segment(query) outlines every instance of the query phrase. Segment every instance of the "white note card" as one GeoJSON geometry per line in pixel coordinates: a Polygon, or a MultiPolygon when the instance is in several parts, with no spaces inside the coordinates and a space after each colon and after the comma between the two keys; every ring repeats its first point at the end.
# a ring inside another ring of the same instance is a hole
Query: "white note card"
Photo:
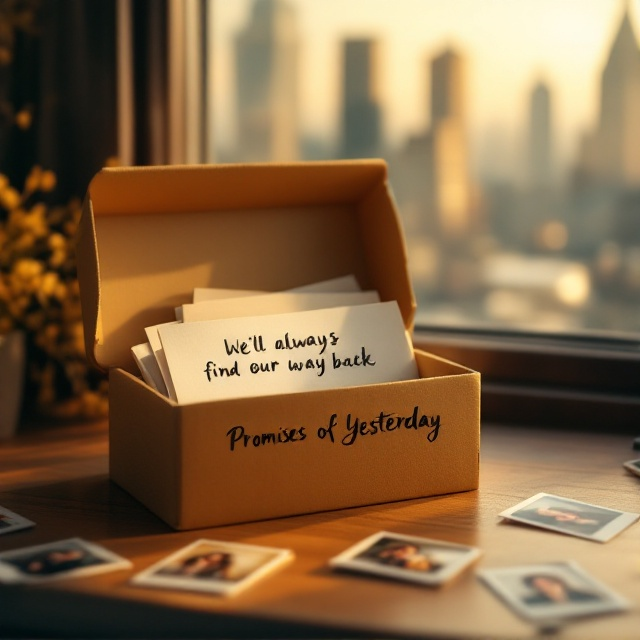
{"type": "Polygon", "coordinates": [[[160,325],[157,329],[179,404],[185,404],[235,398],[261,396],[414,379],[418,374],[412,347],[396,301],[299,312],[160,325]]]}
{"type": "Polygon", "coordinates": [[[322,292],[318,293],[298,292],[281,292],[242,297],[235,297],[226,299],[208,300],[192,304],[186,304],[182,305],[184,322],[190,322],[238,317],[251,315],[255,315],[258,308],[261,315],[281,313],[288,313],[334,307],[350,306],[358,304],[368,304],[379,301],[379,294],[375,291],[342,292],[322,292]]]}

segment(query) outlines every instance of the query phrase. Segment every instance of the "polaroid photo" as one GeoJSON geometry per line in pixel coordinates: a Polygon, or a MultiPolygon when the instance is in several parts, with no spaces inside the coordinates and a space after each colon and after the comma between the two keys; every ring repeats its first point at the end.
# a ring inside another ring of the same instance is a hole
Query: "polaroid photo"
{"type": "Polygon", "coordinates": [[[631,460],[623,463],[624,467],[633,474],[640,477],[640,459],[631,460]]]}
{"type": "Polygon", "coordinates": [[[620,511],[553,495],[544,493],[540,493],[504,511],[498,515],[508,520],[600,542],[606,542],[639,519],[640,514],[620,511]]]}
{"type": "Polygon", "coordinates": [[[554,563],[481,570],[476,573],[480,579],[518,614],[529,621],[547,624],[561,624],[563,620],[584,616],[621,612],[627,610],[630,605],[626,600],[588,574],[573,562],[554,563]]]}
{"type": "Polygon", "coordinates": [[[22,516],[13,512],[6,508],[0,506],[0,535],[9,533],[35,526],[35,523],[22,516]]]}
{"type": "Polygon", "coordinates": [[[78,537],[0,553],[0,582],[11,583],[40,583],[72,577],[79,577],[122,569],[131,568],[131,562],[97,544],[88,542],[78,537]]]}
{"type": "Polygon", "coordinates": [[[329,561],[330,566],[336,569],[368,574],[432,586],[442,585],[460,573],[480,557],[481,551],[477,548],[429,539],[381,531],[359,542],[329,561]]]}
{"type": "Polygon", "coordinates": [[[289,550],[237,543],[200,539],[156,563],[131,579],[133,584],[160,588],[207,592],[222,595],[233,595],[253,584],[293,558],[293,552],[289,550]]]}

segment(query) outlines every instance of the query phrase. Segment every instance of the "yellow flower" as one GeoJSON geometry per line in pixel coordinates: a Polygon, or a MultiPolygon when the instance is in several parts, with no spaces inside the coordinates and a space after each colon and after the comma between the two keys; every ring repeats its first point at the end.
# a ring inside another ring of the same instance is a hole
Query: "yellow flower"
{"type": "Polygon", "coordinates": [[[60,281],[57,273],[49,271],[43,275],[38,292],[38,296],[43,304],[44,304],[46,297],[54,297],[55,294],[60,281]]]}
{"type": "Polygon", "coordinates": [[[50,170],[46,170],[42,172],[40,184],[40,189],[45,192],[49,192],[53,190],[57,183],[57,178],[54,172],[50,170]]]}
{"type": "MultiPolygon", "coordinates": [[[[39,392],[34,404],[53,406],[61,401],[86,416],[104,416],[107,412],[106,385],[96,388],[99,381],[88,375],[89,370],[85,359],[81,308],[72,245],[81,212],[81,200],[74,200],[65,205],[50,207],[36,194],[53,190],[57,180],[54,172],[34,166],[26,178],[22,194],[11,185],[6,175],[0,173],[0,336],[18,327],[26,330],[29,339],[40,355],[30,363],[28,378],[39,392]],[[74,400],[71,404],[66,402],[68,395],[74,400]]],[[[30,125],[31,112],[26,109],[16,115],[16,124],[30,125]]]]}
{"type": "Polygon", "coordinates": [[[33,279],[41,274],[43,270],[43,265],[39,261],[32,258],[24,258],[17,261],[14,266],[13,272],[15,276],[25,281],[33,279]]]}
{"type": "Polygon", "coordinates": [[[15,122],[18,127],[23,130],[29,129],[32,123],[33,117],[31,111],[28,109],[23,109],[17,113],[15,117],[15,122]]]}
{"type": "Polygon", "coordinates": [[[10,186],[6,186],[0,190],[0,204],[6,209],[10,211],[16,208],[20,205],[21,201],[21,196],[17,190],[10,186]]]}
{"type": "Polygon", "coordinates": [[[54,232],[50,234],[48,240],[48,244],[49,248],[53,251],[62,249],[66,248],[67,242],[65,238],[62,234],[54,232]]]}
{"type": "Polygon", "coordinates": [[[43,172],[41,167],[39,165],[35,165],[31,170],[27,177],[25,181],[24,187],[26,192],[31,193],[36,191],[39,189],[43,172]]]}
{"type": "Polygon", "coordinates": [[[25,230],[30,230],[36,238],[43,238],[47,236],[50,230],[46,218],[46,208],[41,202],[32,207],[30,211],[25,215],[23,223],[25,230]]]}
{"type": "Polygon", "coordinates": [[[32,253],[35,245],[35,236],[30,230],[26,230],[19,235],[18,235],[16,240],[14,241],[13,246],[15,254],[28,254],[32,253]]]}
{"type": "Polygon", "coordinates": [[[65,250],[56,250],[51,253],[48,262],[50,267],[55,269],[61,267],[65,262],[67,258],[67,254],[65,250]]]}

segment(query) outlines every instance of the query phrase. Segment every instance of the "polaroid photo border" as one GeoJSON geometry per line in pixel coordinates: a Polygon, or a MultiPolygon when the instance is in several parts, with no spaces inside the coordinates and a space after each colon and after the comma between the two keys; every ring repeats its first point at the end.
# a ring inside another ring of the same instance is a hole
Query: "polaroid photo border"
{"type": "Polygon", "coordinates": [[[194,591],[229,596],[234,595],[254,584],[293,559],[294,554],[291,550],[271,547],[206,539],[199,539],[175,551],[134,576],[131,580],[132,585],[186,591],[194,591]],[[220,554],[228,557],[216,567],[210,567],[210,579],[203,579],[204,574],[181,574],[178,567],[186,567],[189,560],[203,558],[212,554],[220,554]],[[230,578],[216,575],[223,566],[233,572],[233,564],[234,560],[239,560],[238,566],[239,576],[230,578]],[[195,553],[201,547],[201,553],[195,553]]]}
{"type": "Polygon", "coordinates": [[[635,460],[630,460],[623,463],[623,467],[636,476],[640,476],[640,459],[633,459],[635,460]]]}
{"type": "Polygon", "coordinates": [[[501,512],[499,516],[508,520],[603,543],[608,541],[639,519],[640,514],[621,511],[547,493],[539,493],[501,512]],[[540,509],[556,511],[560,516],[540,513],[540,509]],[[575,519],[556,520],[563,515],[575,519]],[[579,518],[587,522],[580,522],[579,518]]]}
{"type": "Polygon", "coordinates": [[[0,506],[0,535],[3,535],[35,526],[34,522],[4,507],[0,506]]]}
{"type": "Polygon", "coordinates": [[[478,548],[422,537],[399,534],[386,531],[380,531],[358,542],[330,560],[329,565],[335,569],[411,582],[429,586],[439,586],[447,582],[462,572],[482,555],[482,551],[478,548]],[[410,566],[401,566],[403,561],[401,557],[391,555],[398,550],[402,553],[401,547],[414,547],[419,558],[416,563],[415,556],[404,559],[410,566]],[[387,557],[380,555],[387,552],[387,557]]]}
{"type": "Polygon", "coordinates": [[[133,563],[98,544],[87,541],[81,538],[70,538],[48,543],[6,551],[0,553],[0,582],[9,583],[41,583],[70,578],[80,577],[131,568],[133,563]],[[65,553],[72,553],[70,557],[65,557],[65,553]]]}
{"type": "Polygon", "coordinates": [[[559,562],[484,569],[477,571],[477,577],[515,612],[523,618],[531,622],[553,625],[558,624],[567,619],[627,611],[630,606],[629,602],[585,571],[576,562],[559,562]],[[549,596],[545,594],[545,588],[543,584],[536,586],[536,580],[545,580],[547,585],[556,585],[547,588],[562,588],[566,594],[567,602],[553,602],[549,596]]]}

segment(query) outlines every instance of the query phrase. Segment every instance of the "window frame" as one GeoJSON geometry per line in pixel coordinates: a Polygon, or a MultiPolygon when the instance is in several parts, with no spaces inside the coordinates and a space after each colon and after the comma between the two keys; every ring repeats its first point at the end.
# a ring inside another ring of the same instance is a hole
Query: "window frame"
{"type": "MultiPolygon", "coordinates": [[[[640,362],[640,338],[590,334],[542,334],[517,330],[499,330],[480,328],[460,328],[419,324],[413,334],[416,347],[479,371],[482,377],[482,419],[489,421],[546,426],[561,426],[567,429],[621,431],[640,434],[640,362]]],[[[210,29],[213,22],[213,13],[206,0],[165,0],[155,11],[169,11],[175,23],[168,53],[168,65],[173,69],[170,84],[177,89],[185,68],[188,83],[200,82],[205,85],[198,99],[191,99],[188,105],[174,102],[163,131],[173,139],[172,155],[164,160],[171,162],[188,157],[190,161],[214,162],[211,117],[194,111],[197,101],[211,115],[212,88],[211,78],[212,48],[206,47],[202,32],[197,40],[187,42],[183,32],[187,22],[201,24],[210,29]],[[207,144],[204,149],[195,150],[193,134],[197,125],[205,128],[207,144]],[[188,106],[192,116],[184,125],[184,111],[188,106]]],[[[118,0],[120,23],[119,41],[124,42],[120,73],[130,66],[131,42],[122,36],[131,37],[131,24],[123,16],[131,12],[132,0],[118,0]]],[[[130,157],[133,152],[127,144],[126,131],[121,137],[120,145],[130,157]]],[[[130,99],[126,83],[120,94],[125,102],[130,99]]],[[[169,91],[174,97],[182,95],[183,91],[169,91]]],[[[131,107],[123,104],[122,112],[131,107]]]]}
{"type": "Polygon", "coordinates": [[[598,335],[554,334],[478,329],[458,329],[420,325],[414,332],[414,346],[482,373],[482,419],[486,421],[545,426],[560,426],[567,429],[632,433],[640,434],[640,342],[632,338],[598,335]]]}

